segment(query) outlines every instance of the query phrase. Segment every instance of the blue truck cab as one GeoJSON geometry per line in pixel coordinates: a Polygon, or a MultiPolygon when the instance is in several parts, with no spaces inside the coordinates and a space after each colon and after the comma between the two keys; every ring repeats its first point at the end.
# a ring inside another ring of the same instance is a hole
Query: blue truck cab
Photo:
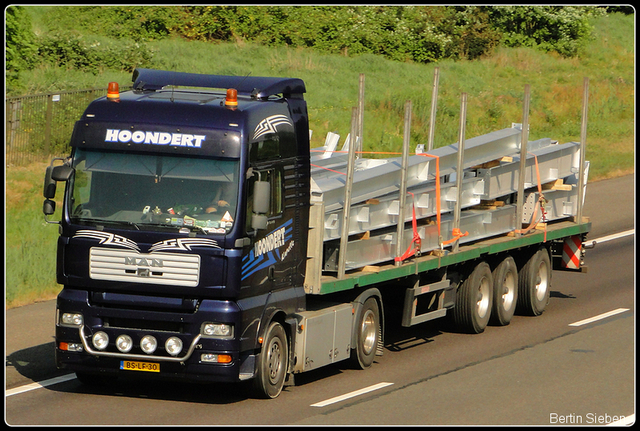
{"type": "Polygon", "coordinates": [[[206,75],[138,69],[133,73],[133,90],[120,93],[113,82],[108,95],[91,103],[76,124],[70,142],[72,155],[55,166],[53,160],[45,178],[45,215],[53,215],[56,182],[66,183],[57,252],[57,282],[64,286],[57,299],[56,362],[59,368],[75,371],[83,382],[96,382],[135,370],[183,380],[231,382],[254,379],[259,392],[268,397],[278,396],[290,358],[280,358],[282,343],[296,335],[290,315],[305,308],[304,275],[306,258],[310,185],[309,134],[304,82],[298,79],[206,75]]]}

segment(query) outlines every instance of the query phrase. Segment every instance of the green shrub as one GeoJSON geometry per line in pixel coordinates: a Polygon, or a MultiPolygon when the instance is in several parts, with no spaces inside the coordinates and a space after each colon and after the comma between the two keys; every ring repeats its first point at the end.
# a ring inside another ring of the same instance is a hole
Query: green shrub
{"type": "Polygon", "coordinates": [[[495,28],[502,33],[502,43],[506,46],[514,47],[523,46],[533,47],[546,51],[555,51],[564,56],[570,57],[575,56],[590,38],[592,29],[589,21],[591,17],[606,15],[606,9],[591,7],[561,6],[496,6],[486,8],[495,28]]]}
{"type": "Polygon", "coordinates": [[[70,33],[55,33],[39,39],[38,53],[42,62],[57,66],[88,72],[97,73],[105,68],[114,70],[131,72],[137,67],[147,67],[151,65],[153,53],[144,43],[134,42],[129,40],[100,42],[99,40],[86,40],[80,36],[70,33]]]}
{"type": "MultiPolygon", "coordinates": [[[[188,40],[225,42],[247,41],[270,46],[308,47],[326,53],[341,53],[347,55],[376,54],[393,60],[427,63],[451,59],[475,59],[491,53],[497,45],[535,47],[544,51],[556,51],[565,56],[575,56],[591,36],[590,17],[607,13],[605,8],[568,6],[254,6],[67,6],[49,7],[43,21],[54,31],[77,34],[91,34],[140,43],[165,39],[171,36],[184,38],[188,40]]],[[[69,39],[68,54],[84,65],[78,40],[69,39]]],[[[24,33],[26,27],[23,23],[18,31],[24,33]]]]}
{"type": "Polygon", "coordinates": [[[499,35],[489,25],[489,14],[478,7],[407,6],[192,6],[185,8],[185,14],[190,18],[175,27],[177,33],[191,40],[214,40],[231,41],[239,39],[252,41],[271,46],[292,46],[311,47],[327,53],[364,54],[378,54],[394,60],[425,63],[448,58],[476,58],[490,51],[498,41],[499,35]]]}

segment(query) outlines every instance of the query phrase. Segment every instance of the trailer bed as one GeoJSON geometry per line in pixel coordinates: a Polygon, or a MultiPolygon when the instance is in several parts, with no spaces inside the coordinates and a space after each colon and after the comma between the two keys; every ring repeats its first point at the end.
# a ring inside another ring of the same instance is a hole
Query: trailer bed
{"type": "Polygon", "coordinates": [[[457,252],[446,252],[441,256],[431,254],[412,258],[397,266],[393,262],[374,266],[346,273],[344,278],[340,279],[333,275],[322,274],[321,282],[320,295],[348,290],[358,287],[363,287],[385,282],[476,259],[482,256],[495,254],[537,244],[542,244],[546,242],[563,239],[571,236],[585,234],[591,230],[591,222],[584,216],[581,223],[566,220],[547,225],[545,230],[536,230],[518,237],[510,235],[506,235],[487,239],[461,246],[457,252]]]}

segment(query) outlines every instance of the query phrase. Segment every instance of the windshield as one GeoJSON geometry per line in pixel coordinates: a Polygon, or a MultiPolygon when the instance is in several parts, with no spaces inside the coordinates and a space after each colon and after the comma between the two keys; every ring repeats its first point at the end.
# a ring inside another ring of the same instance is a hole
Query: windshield
{"type": "Polygon", "coordinates": [[[131,226],[141,230],[152,230],[158,226],[196,230],[207,233],[225,233],[230,231],[236,218],[239,164],[237,160],[225,160],[159,155],[89,151],[77,148],[73,160],[75,175],[70,183],[71,193],[71,220],[76,222],[93,224],[107,222],[131,226]]]}

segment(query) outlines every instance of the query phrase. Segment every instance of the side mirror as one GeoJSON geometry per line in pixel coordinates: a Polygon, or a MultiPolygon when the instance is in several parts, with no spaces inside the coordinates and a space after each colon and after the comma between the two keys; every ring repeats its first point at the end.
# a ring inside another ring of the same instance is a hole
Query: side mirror
{"type": "Polygon", "coordinates": [[[253,206],[253,213],[251,219],[251,226],[254,230],[261,229],[266,229],[268,218],[266,214],[269,210],[270,206],[270,183],[265,181],[257,181],[254,183],[253,206]]]}
{"type": "Polygon", "coordinates": [[[49,166],[46,168],[43,191],[43,196],[48,199],[52,199],[55,197],[56,189],[56,181],[68,181],[74,171],[72,167],[64,164],[57,166],[53,166],[53,163],[57,160],[63,161],[66,159],[60,158],[54,158],[49,166]]]}
{"type": "Polygon", "coordinates": [[[53,166],[48,166],[46,169],[44,182],[43,195],[45,198],[50,199],[54,198],[56,193],[56,181],[52,179],[52,174],[53,166]]]}
{"type": "Polygon", "coordinates": [[[48,199],[47,198],[44,202],[43,207],[43,212],[45,216],[49,216],[54,214],[56,205],[55,201],[48,199]]]}
{"type": "Polygon", "coordinates": [[[65,182],[69,180],[74,171],[73,167],[66,165],[61,165],[53,168],[51,174],[51,178],[56,181],[63,181],[65,182]]]}
{"type": "Polygon", "coordinates": [[[257,181],[254,183],[253,206],[253,213],[264,214],[268,213],[270,205],[270,183],[265,181],[257,181]]]}
{"type": "Polygon", "coordinates": [[[43,191],[43,196],[46,198],[43,204],[43,212],[45,216],[45,222],[56,224],[59,222],[53,222],[48,220],[48,216],[53,215],[55,211],[56,203],[51,199],[55,198],[57,181],[68,181],[75,170],[70,166],[66,164],[55,166],[53,165],[56,160],[65,161],[65,158],[54,158],[49,166],[46,168],[43,191]]]}
{"type": "Polygon", "coordinates": [[[268,219],[266,215],[262,215],[254,213],[253,212],[251,219],[251,226],[253,230],[266,229],[267,227],[267,223],[268,219]]]}

